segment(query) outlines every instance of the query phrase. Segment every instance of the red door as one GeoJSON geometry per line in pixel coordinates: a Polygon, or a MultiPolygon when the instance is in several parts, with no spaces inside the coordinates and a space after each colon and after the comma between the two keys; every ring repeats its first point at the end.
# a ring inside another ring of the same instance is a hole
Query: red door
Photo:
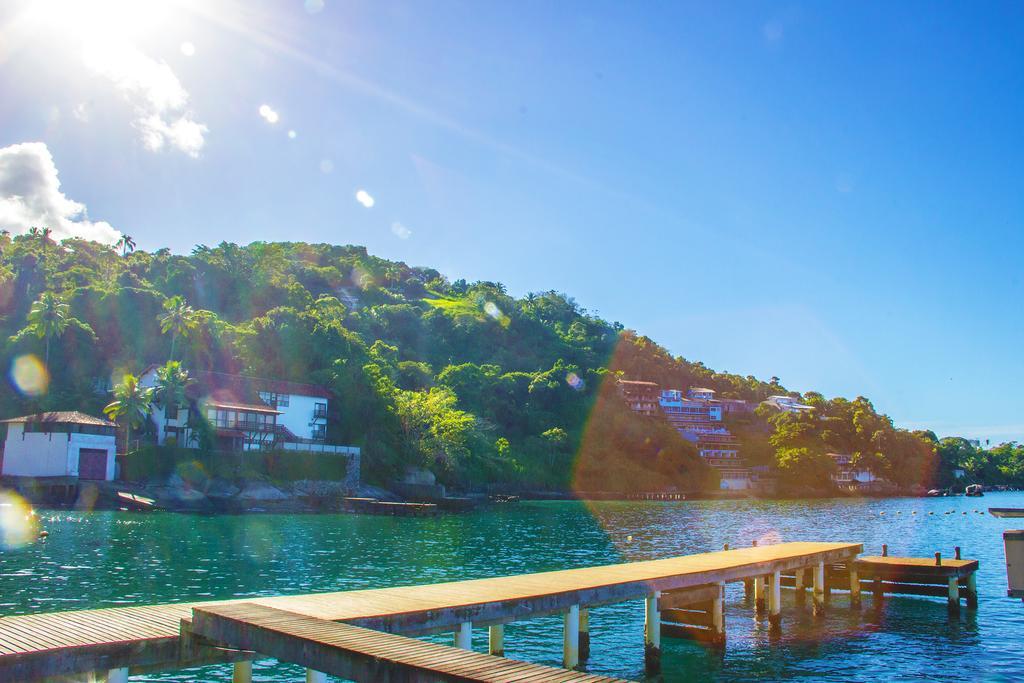
{"type": "Polygon", "coordinates": [[[107,468],[107,451],[102,449],[88,449],[84,448],[79,450],[79,479],[92,480],[105,480],[107,468]]]}

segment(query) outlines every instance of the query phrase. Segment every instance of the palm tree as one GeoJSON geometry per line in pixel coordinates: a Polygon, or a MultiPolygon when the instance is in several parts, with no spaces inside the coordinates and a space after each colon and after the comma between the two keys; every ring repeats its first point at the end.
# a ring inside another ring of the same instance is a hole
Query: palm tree
{"type": "Polygon", "coordinates": [[[165,365],[157,370],[157,384],[155,393],[157,402],[164,410],[165,422],[165,434],[169,420],[169,411],[172,407],[175,411],[187,402],[186,391],[192,380],[187,370],[182,367],[179,361],[168,361],[165,365]]]}
{"type": "Polygon", "coordinates": [[[36,336],[45,340],[45,365],[48,370],[48,363],[51,338],[61,337],[71,322],[69,305],[60,300],[54,292],[44,292],[38,300],[33,303],[27,317],[28,327],[36,336]]]}
{"type": "Polygon", "coordinates": [[[122,249],[122,256],[126,258],[127,253],[134,252],[136,245],[136,243],[132,237],[123,233],[119,240],[115,243],[115,247],[122,249]]]}
{"type": "Polygon", "coordinates": [[[169,361],[173,360],[176,340],[178,336],[187,336],[198,327],[199,321],[195,311],[181,296],[176,295],[167,299],[163,305],[165,312],[159,319],[161,332],[165,334],[170,332],[172,337],[169,361]]]}
{"type": "Polygon", "coordinates": [[[115,400],[106,406],[103,411],[112,421],[123,421],[126,427],[126,438],[125,447],[126,453],[130,447],[132,429],[142,425],[150,413],[154,388],[139,386],[139,378],[129,373],[124,375],[123,381],[114,388],[115,400]]]}

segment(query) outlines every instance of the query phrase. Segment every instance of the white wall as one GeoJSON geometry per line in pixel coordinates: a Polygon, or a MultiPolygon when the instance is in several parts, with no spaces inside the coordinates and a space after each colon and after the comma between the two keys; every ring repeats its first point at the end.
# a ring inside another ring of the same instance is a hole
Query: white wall
{"type": "Polygon", "coordinates": [[[61,477],[78,475],[78,457],[80,448],[102,449],[107,451],[107,467],[106,478],[111,481],[114,477],[115,459],[115,437],[90,434],[74,434],[60,433],[24,433],[22,424],[8,424],[8,435],[5,443],[2,474],[12,476],[61,477]]]}
{"type": "MultiPolygon", "coordinates": [[[[282,412],[277,418],[277,423],[286,427],[298,437],[307,439],[312,438],[313,427],[309,424],[314,422],[313,417],[316,403],[328,404],[328,399],[302,395],[290,394],[289,406],[278,406],[277,410],[282,412]]],[[[326,424],[326,419],[317,419],[315,424],[326,424]]]]}

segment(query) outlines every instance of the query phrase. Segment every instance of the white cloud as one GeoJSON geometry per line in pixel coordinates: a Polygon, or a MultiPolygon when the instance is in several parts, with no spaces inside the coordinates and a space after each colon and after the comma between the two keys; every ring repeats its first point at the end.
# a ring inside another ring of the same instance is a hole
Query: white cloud
{"type": "Polygon", "coordinates": [[[358,202],[366,208],[372,208],[375,203],[374,199],[370,194],[364,190],[360,189],[355,193],[355,197],[358,202]]]}
{"type": "Polygon", "coordinates": [[[406,240],[412,235],[412,231],[408,228],[399,222],[394,222],[391,226],[391,232],[401,239],[406,240]]]}
{"type": "Polygon", "coordinates": [[[267,104],[262,104],[258,109],[259,115],[266,121],[271,124],[276,124],[280,119],[278,112],[277,112],[267,104]]]}
{"type": "Polygon", "coordinates": [[[195,45],[192,43],[187,41],[180,44],[180,49],[181,53],[185,56],[190,57],[194,56],[196,51],[195,45]]]}
{"type": "Polygon", "coordinates": [[[54,238],[58,239],[75,236],[110,244],[115,243],[121,234],[105,221],[94,222],[88,219],[85,205],[69,198],[61,192],[58,172],[52,156],[44,142],[30,142],[0,148],[0,227],[16,233],[26,232],[30,227],[47,227],[53,230],[54,238]]]}
{"type": "Polygon", "coordinates": [[[191,111],[187,110],[189,95],[175,74],[166,63],[152,59],[131,45],[126,44],[93,42],[85,47],[85,65],[95,73],[111,81],[135,110],[136,118],[133,124],[140,132],[144,145],[155,152],[168,144],[193,157],[197,157],[205,142],[207,126],[195,120],[191,111]]]}

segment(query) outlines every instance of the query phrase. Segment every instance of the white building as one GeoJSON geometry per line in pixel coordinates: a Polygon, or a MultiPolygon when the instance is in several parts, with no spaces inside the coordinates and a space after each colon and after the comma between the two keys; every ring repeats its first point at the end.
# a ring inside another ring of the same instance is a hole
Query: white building
{"type": "MultiPolygon", "coordinates": [[[[187,392],[188,405],[168,414],[158,403],[153,406],[152,418],[160,445],[174,443],[181,447],[197,448],[199,444],[193,430],[189,426],[190,411],[198,410],[214,430],[218,448],[228,450],[251,450],[267,448],[280,448],[286,450],[329,452],[349,452],[357,449],[326,444],[327,415],[330,395],[323,386],[216,372],[197,373],[187,392]]],[[[147,387],[157,387],[157,365],[151,365],[141,374],[140,385],[147,387]]]]}
{"type": "Polygon", "coordinates": [[[847,454],[830,453],[826,454],[832,459],[836,466],[836,470],[830,477],[838,487],[845,489],[856,489],[870,487],[871,484],[879,479],[869,469],[862,467],[854,467],[852,463],[852,456],[847,454]]]}
{"type": "Polygon", "coordinates": [[[764,402],[783,412],[797,413],[808,412],[814,410],[813,406],[803,404],[793,397],[784,395],[769,396],[764,402]]]}
{"type": "Polygon", "coordinates": [[[113,480],[115,475],[116,423],[77,412],[50,412],[2,420],[0,424],[6,425],[7,432],[0,455],[0,475],[16,477],[45,477],[75,478],[83,480],[113,480]]]}

